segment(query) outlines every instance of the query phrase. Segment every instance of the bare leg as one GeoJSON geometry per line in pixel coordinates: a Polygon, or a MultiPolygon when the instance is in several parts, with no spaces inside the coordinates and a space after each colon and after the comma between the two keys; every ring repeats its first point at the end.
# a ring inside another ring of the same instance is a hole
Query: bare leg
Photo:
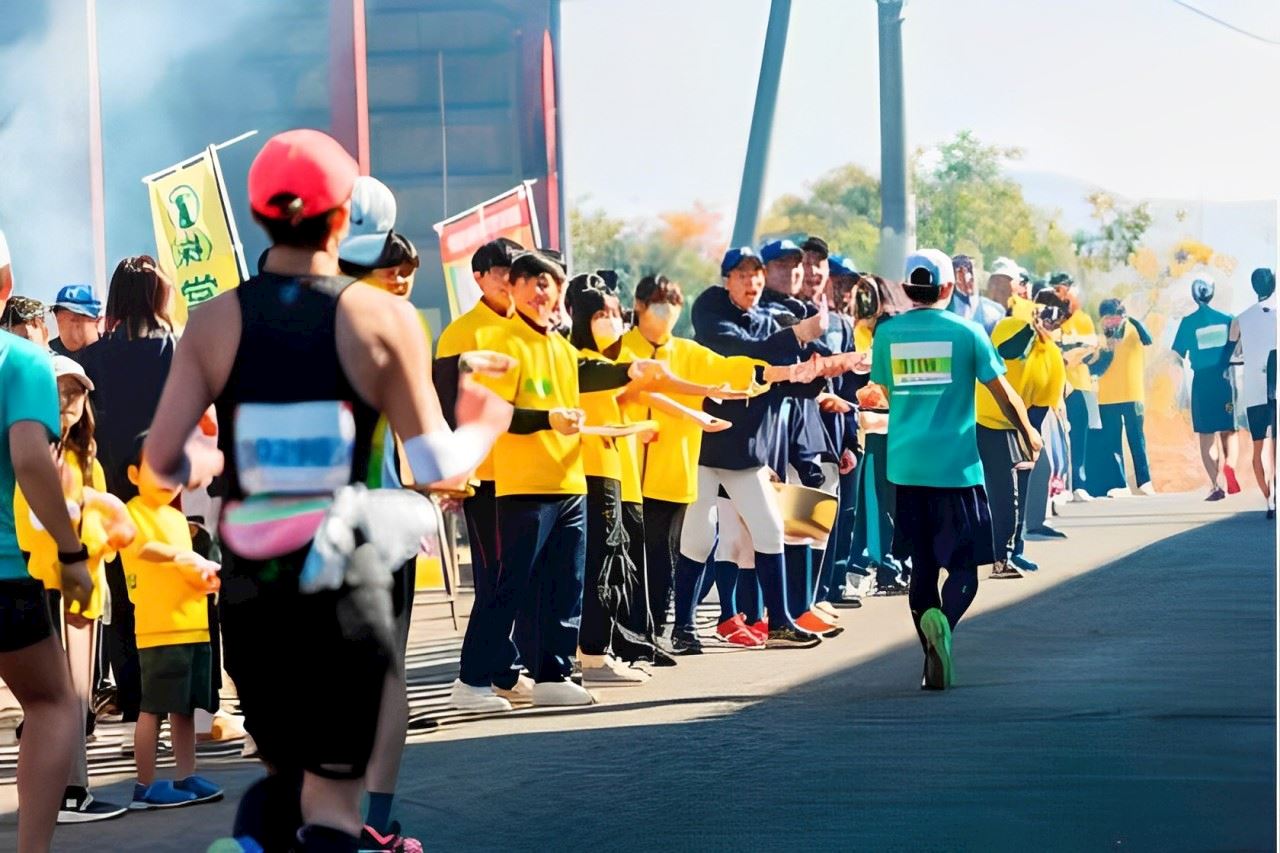
{"type": "Polygon", "coordinates": [[[1217,434],[1198,434],[1202,463],[1209,478],[1211,489],[1217,490],[1220,486],[1220,464],[1214,453],[1217,443],[1217,434]]]}
{"type": "Polygon", "coordinates": [[[407,690],[403,673],[389,670],[385,679],[373,751],[366,775],[367,786],[370,793],[395,793],[407,733],[408,715],[407,690]]]}
{"type": "Polygon", "coordinates": [[[17,850],[21,853],[42,853],[49,850],[57,815],[77,744],[76,727],[83,731],[84,722],[74,695],[63,650],[55,637],[49,638],[19,651],[0,653],[0,677],[12,691],[22,708],[24,716],[24,736],[19,750],[17,785],[20,808],[17,850]]]}
{"type": "Polygon", "coordinates": [[[195,774],[196,765],[195,750],[195,736],[194,715],[169,714],[169,719],[171,731],[171,737],[176,763],[176,779],[185,779],[195,774]]]}
{"type": "Polygon", "coordinates": [[[138,782],[148,787],[155,780],[157,747],[160,724],[160,716],[146,712],[140,712],[135,728],[134,737],[135,758],[138,782]]]}
{"type": "Polygon", "coordinates": [[[1267,454],[1265,452],[1268,439],[1255,439],[1252,444],[1252,462],[1256,481],[1264,497],[1270,499],[1270,478],[1267,471],[1266,458],[1267,454]]]}
{"type": "Polygon", "coordinates": [[[340,830],[353,836],[359,836],[363,828],[363,821],[359,808],[365,782],[364,778],[352,780],[333,780],[305,772],[301,800],[301,807],[304,824],[324,826],[340,830]]]}

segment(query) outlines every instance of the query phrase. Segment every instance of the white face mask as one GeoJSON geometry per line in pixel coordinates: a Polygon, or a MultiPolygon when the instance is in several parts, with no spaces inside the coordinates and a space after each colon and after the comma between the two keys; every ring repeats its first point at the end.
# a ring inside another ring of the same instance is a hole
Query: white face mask
{"type": "Polygon", "coordinates": [[[622,337],[624,329],[621,317],[606,317],[591,321],[591,330],[595,341],[601,350],[606,349],[622,337]]]}

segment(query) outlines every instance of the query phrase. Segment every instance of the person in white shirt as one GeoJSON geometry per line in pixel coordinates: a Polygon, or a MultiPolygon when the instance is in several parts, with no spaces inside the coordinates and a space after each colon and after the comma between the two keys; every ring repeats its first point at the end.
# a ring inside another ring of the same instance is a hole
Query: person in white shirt
{"type": "Polygon", "coordinates": [[[1274,489],[1276,422],[1276,366],[1277,324],[1274,270],[1259,267],[1252,272],[1251,283],[1259,301],[1241,313],[1231,324],[1230,341],[1238,342],[1243,361],[1243,378],[1239,401],[1245,408],[1253,446],[1253,466],[1256,480],[1267,502],[1267,519],[1276,518],[1276,505],[1274,489]]]}

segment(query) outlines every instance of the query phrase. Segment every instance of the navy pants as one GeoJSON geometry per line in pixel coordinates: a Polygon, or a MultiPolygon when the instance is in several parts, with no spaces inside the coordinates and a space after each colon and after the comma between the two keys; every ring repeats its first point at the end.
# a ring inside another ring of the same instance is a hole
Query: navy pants
{"type": "Polygon", "coordinates": [[[814,602],[831,601],[838,602],[843,598],[840,591],[844,583],[846,573],[852,569],[854,531],[857,514],[857,467],[848,473],[840,475],[836,524],[828,541],[815,595],[814,602]]]}
{"type": "Polygon", "coordinates": [[[1088,406],[1085,400],[1085,393],[1077,390],[1066,396],[1065,409],[1070,430],[1069,435],[1071,479],[1071,490],[1086,488],[1086,461],[1090,432],[1088,406]]]}
{"type": "Polygon", "coordinates": [[[1151,477],[1145,440],[1143,404],[1139,402],[1104,404],[1099,406],[1102,429],[1091,435],[1090,440],[1101,442],[1098,454],[1089,453],[1094,463],[1091,469],[1092,479],[1088,486],[1089,493],[1097,497],[1105,496],[1110,489],[1127,487],[1125,470],[1123,445],[1127,441],[1134,468],[1136,485],[1140,486],[1150,481],[1151,477]]]}
{"type": "MultiPolygon", "coordinates": [[[[463,501],[463,511],[467,526],[475,597],[473,611],[491,599],[495,590],[498,573],[498,532],[495,487],[494,481],[479,481],[472,496],[463,501]]],[[[518,607],[513,634],[518,653],[514,664],[517,670],[522,660],[532,653],[532,627],[529,608],[518,607]]],[[[501,686],[509,686],[504,682],[501,686]]]]}
{"type": "Polygon", "coordinates": [[[586,504],[584,496],[542,495],[521,495],[496,498],[499,566],[494,593],[486,602],[476,601],[465,636],[461,656],[461,681],[472,686],[507,686],[515,682],[516,647],[510,636],[518,609],[525,607],[531,616],[531,648],[524,662],[536,682],[567,680],[577,646],[581,616],[586,540],[586,504]]]}

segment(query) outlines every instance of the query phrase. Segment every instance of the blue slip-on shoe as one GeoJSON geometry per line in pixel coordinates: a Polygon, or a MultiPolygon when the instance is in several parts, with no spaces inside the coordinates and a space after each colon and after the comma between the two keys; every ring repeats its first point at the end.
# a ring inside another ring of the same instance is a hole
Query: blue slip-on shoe
{"type": "Polygon", "coordinates": [[[1032,561],[1022,554],[1014,554],[1009,561],[1019,570],[1025,572],[1037,572],[1039,568],[1038,564],[1032,561]]]}
{"type": "Polygon", "coordinates": [[[196,796],[195,803],[203,803],[221,800],[224,795],[223,790],[211,781],[197,775],[193,775],[182,780],[175,782],[174,786],[177,790],[191,793],[196,796]]]}
{"type": "Polygon", "coordinates": [[[170,780],[157,780],[149,786],[144,786],[139,783],[135,785],[134,796],[129,808],[133,810],[144,810],[172,808],[193,804],[196,800],[196,795],[190,792],[177,789],[170,780]]]}

